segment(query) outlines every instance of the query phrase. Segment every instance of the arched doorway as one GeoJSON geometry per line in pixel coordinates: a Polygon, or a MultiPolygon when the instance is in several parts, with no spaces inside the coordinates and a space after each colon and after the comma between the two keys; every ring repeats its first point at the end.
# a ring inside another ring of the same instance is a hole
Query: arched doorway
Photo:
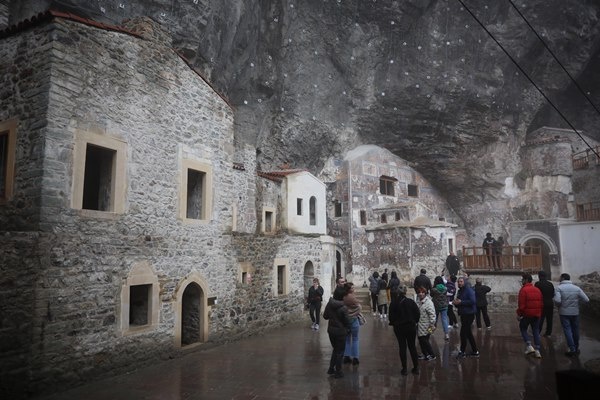
{"type": "Polygon", "coordinates": [[[542,270],[547,274],[547,279],[552,280],[551,271],[550,252],[550,248],[547,243],[543,240],[539,238],[529,238],[524,244],[526,251],[529,246],[533,247],[537,247],[541,248],[542,262],[542,270]]]}
{"type": "Polygon", "coordinates": [[[315,275],[314,272],[314,267],[312,262],[308,260],[305,264],[304,269],[304,298],[306,299],[308,295],[309,290],[312,285],[312,281],[315,275]]]}
{"type": "Polygon", "coordinates": [[[203,323],[203,312],[202,308],[203,300],[203,295],[202,290],[198,284],[191,282],[185,289],[182,296],[181,305],[181,346],[185,346],[204,341],[202,325],[203,323]]]}

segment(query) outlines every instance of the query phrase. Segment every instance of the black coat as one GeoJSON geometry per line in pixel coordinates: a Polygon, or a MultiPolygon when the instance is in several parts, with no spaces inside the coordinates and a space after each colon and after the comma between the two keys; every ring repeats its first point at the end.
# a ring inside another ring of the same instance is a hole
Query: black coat
{"type": "Polygon", "coordinates": [[[416,326],[420,317],[420,311],[418,306],[415,301],[402,295],[393,297],[389,307],[389,311],[388,316],[390,325],[399,326],[404,326],[411,325],[416,326]]]}

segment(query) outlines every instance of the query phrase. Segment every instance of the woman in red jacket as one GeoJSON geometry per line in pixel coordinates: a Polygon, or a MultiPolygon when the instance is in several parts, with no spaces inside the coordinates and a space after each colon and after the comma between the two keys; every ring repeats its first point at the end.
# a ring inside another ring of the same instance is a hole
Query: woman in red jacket
{"type": "Polygon", "coordinates": [[[543,299],[541,291],[532,284],[532,275],[525,272],[522,276],[522,287],[519,292],[518,297],[518,305],[517,314],[519,321],[519,326],[522,337],[526,345],[525,355],[529,355],[533,354],[536,358],[541,358],[540,347],[539,321],[542,313],[543,305],[543,299]],[[530,338],[528,332],[528,326],[531,326],[535,348],[531,344],[530,338]]]}

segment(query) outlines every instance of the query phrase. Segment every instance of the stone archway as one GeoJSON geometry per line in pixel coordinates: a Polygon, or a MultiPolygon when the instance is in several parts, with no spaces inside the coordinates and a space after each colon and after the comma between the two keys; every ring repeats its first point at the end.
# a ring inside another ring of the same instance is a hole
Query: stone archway
{"type": "Polygon", "coordinates": [[[542,270],[546,272],[547,276],[547,279],[552,280],[552,259],[557,257],[557,248],[551,238],[547,235],[541,232],[531,233],[522,237],[519,241],[519,244],[526,247],[529,246],[537,246],[541,247],[542,259],[542,270]]]}
{"type": "Polygon", "coordinates": [[[310,260],[305,263],[304,268],[304,298],[306,299],[308,295],[309,290],[312,285],[312,281],[315,276],[314,266],[312,262],[310,260]]]}
{"type": "Polygon", "coordinates": [[[175,303],[175,346],[181,347],[202,343],[208,341],[208,311],[209,307],[207,304],[208,294],[206,282],[198,273],[192,273],[179,284],[176,292],[175,303]]]}

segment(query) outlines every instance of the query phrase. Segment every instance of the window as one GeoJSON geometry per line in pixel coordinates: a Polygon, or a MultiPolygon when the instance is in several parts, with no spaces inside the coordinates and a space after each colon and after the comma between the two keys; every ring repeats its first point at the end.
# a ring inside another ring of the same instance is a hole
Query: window
{"type": "Polygon", "coordinates": [[[150,330],[158,325],[159,317],[159,284],[158,279],[150,266],[147,262],[140,262],[133,266],[127,278],[125,279],[121,288],[119,318],[119,328],[122,334],[130,334],[150,330]]]}
{"type": "Polygon", "coordinates": [[[448,245],[449,251],[454,251],[454,242],[452,238],[449,238],[448,241],[448,245]]]}
{"type": "Polygon", "coordinates": [[[262,233],[275,233],[276,229],[276,215],[275,208],[271,207],[263,207],[261,229],[262,233]]]}
{"type": "Polygon", "coordinates": [[[16,132],[17,120],[10,120],[0,123],[0,204],[8,201],[12,198],[13,192],[15,155],[16,139],[16,132]]]}
{"type": "Polygon", "coordinates": [[[401,213],[397,211],[396,213],[395,211],[395,221],[400,221],[401,217],[400,214],[401,213]]]}
{"type": "Polygon", "coordinates": [[[334,204],[334,216],[337,217],[341,217],[342,215],[342,203],[338,201],[335,201],[334,204]]]}
{"type": "Polygon", "coordinates": [[[387,218],[386,214],[382,214],[380,218],[381,219],[381,223],[387,223],[387,218]]]}
{"type": "Polygon", "coordinates": [[[186,221],[196,221],[209,222],[212,216],[212,168],[210,164],[196,160],[184,159],[182,162],[182,172],[181,179],[182,183],[179,194],[180,198],[180,218],[186,221]]]}
{"type": "Polygon", "coordinates": [[[243,285],[247,285],[251,283],[252,282],[252,278],[254,274],[254,269],[251,264],[252,263],[247,262],[243,262],[239,264],[239,270],[240,276],[239,274],[240,281],[243,285]]]}
{"type": "Polygon", "coordinates": [[[72,207],[76,209],[104,212],[123,213],[125,206],[126,182],[126,142],[104,135],[88,132],[75,132],[75,143],[73,160],[74,172],[72,200],[72,207]]]}
{"type": "Polygon", "coordinates": [[[301,198],[297,198],[297,215],[302,215],[302,200],[301,198]]]}
{"type": "Polygon", "coordinates": [[[316,197],[312,196],[309,201],[309,220],[310,225],[316,225],[316,197]]]}
{"type": "Polygon", "coordinates": [[[360,223],[361,225],[365,225],[367,224],[366,211],[364,210],[360,210],[360,223]]]}
{"type": "Polygon", "coordinates": [[[380,179],[380,193],[383,195],[394,196],[394,182],[398,180],[397,179],[392,177],[386,176],[381,176],[380,179]]]}
{"type": "Polygon", "coordinates": [[[289,292],[289,274],[288,259],[275,259],[274,264],[274,270],[273,295],[278,296],[287,295],[289,292]]]}
{"type": "Polygon", "coordinates": [[[408,196],[413,197],[418,197],[418,187],[419,186],[415,185],[408,184],[408,196]]]}

